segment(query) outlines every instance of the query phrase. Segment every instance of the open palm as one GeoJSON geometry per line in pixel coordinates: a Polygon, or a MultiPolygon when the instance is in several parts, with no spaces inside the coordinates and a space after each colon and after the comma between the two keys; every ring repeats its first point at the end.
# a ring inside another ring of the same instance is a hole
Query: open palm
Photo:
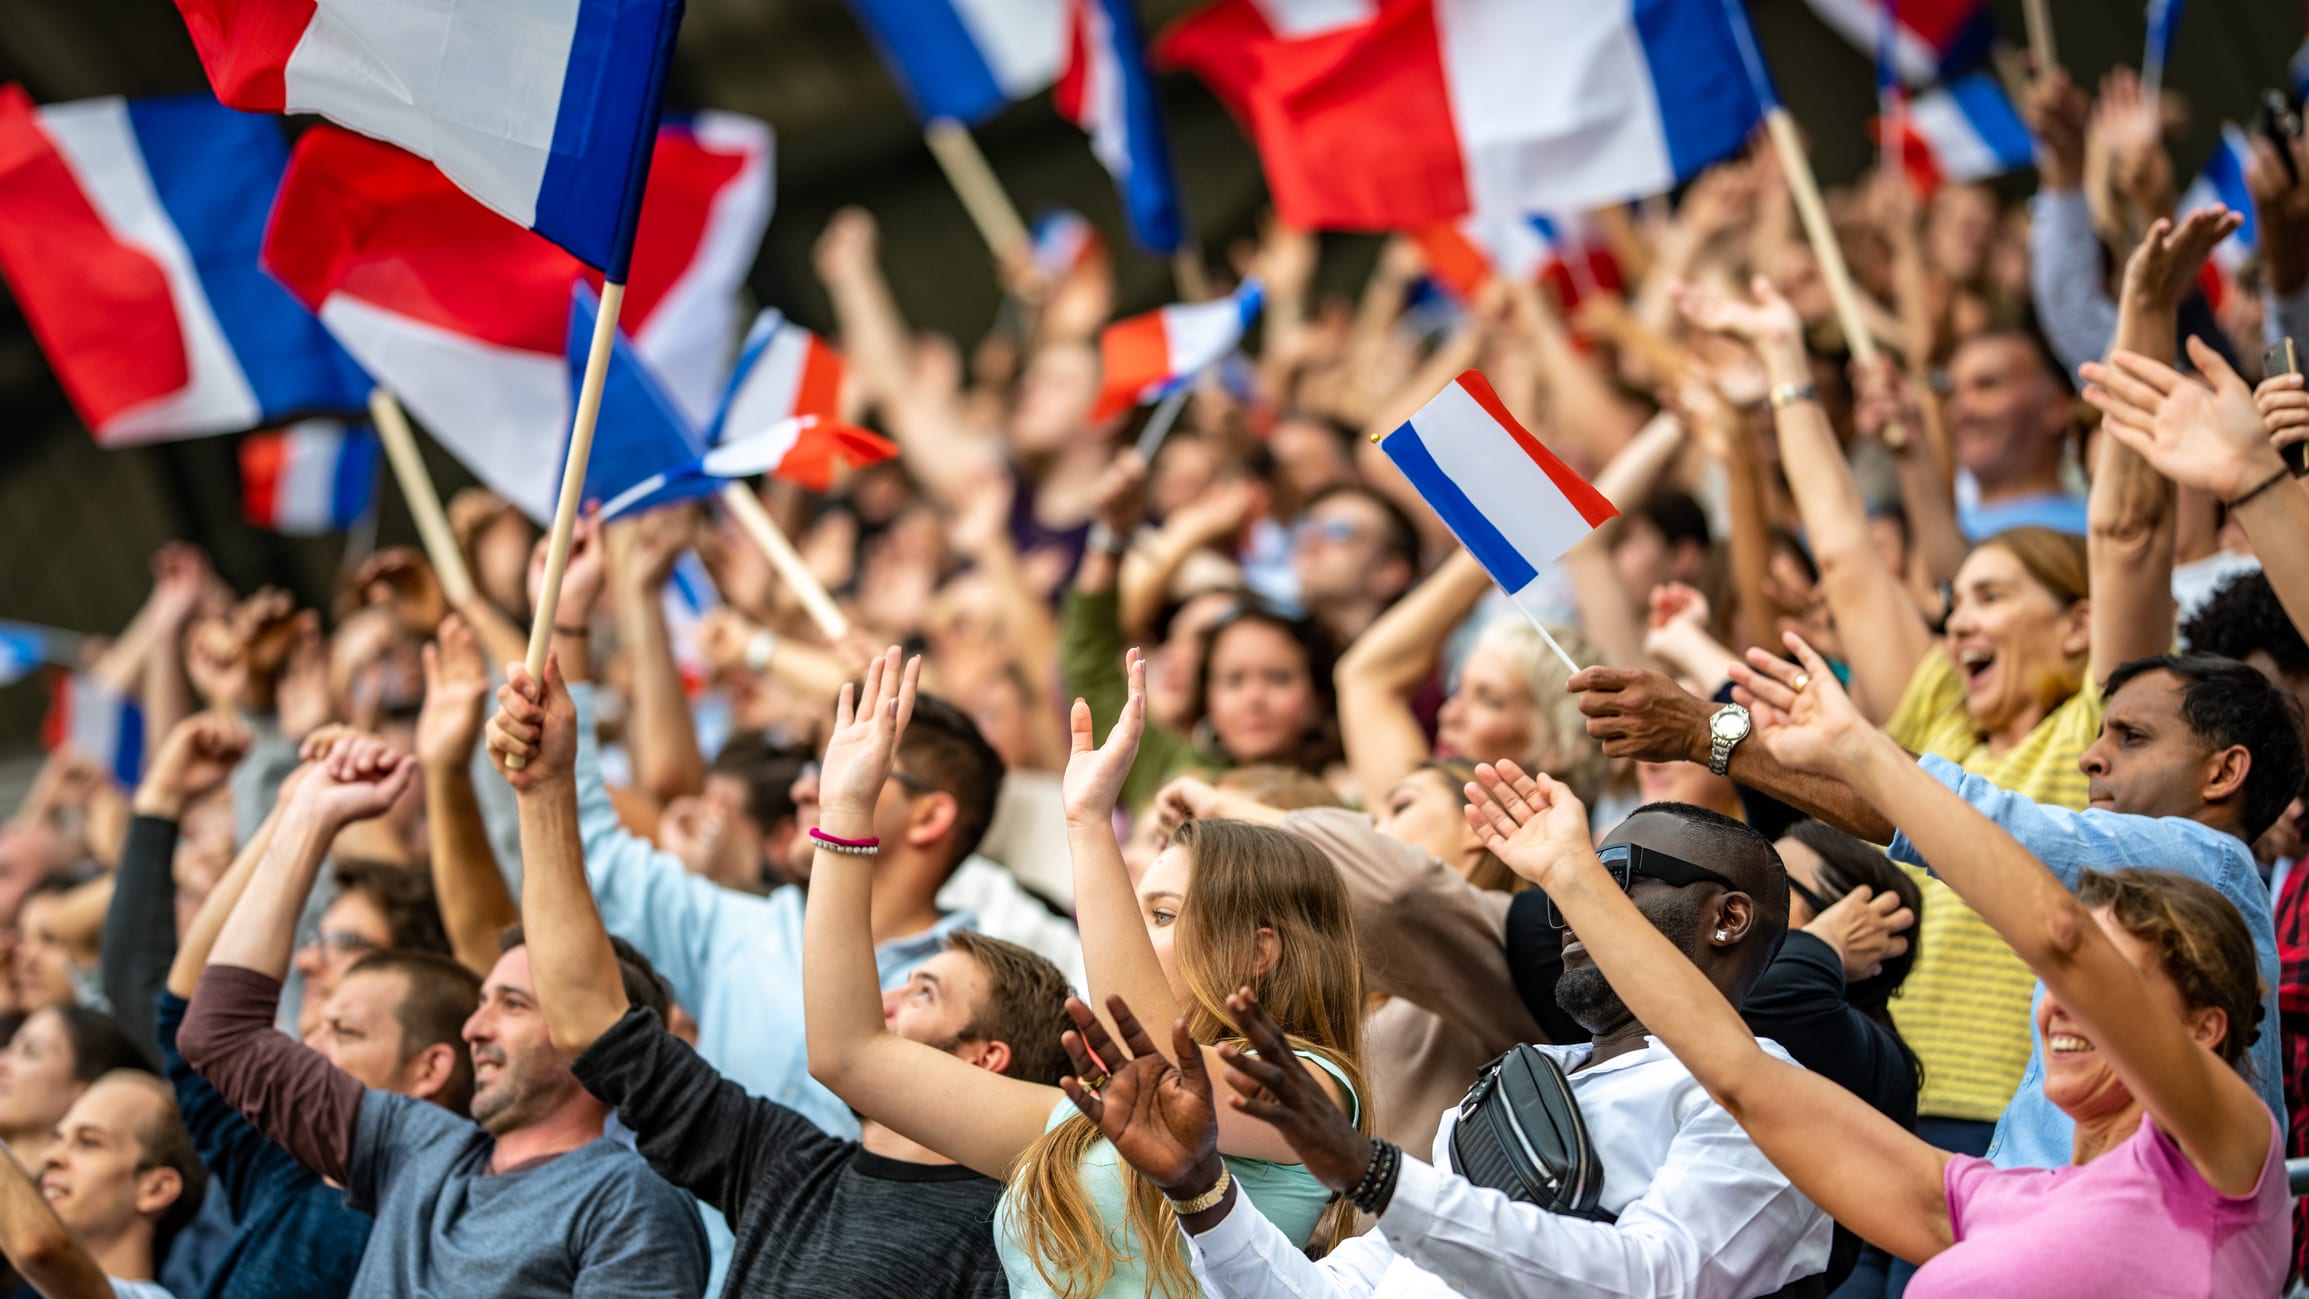
{"type": "Polygon", "coordinates": [[[870,818],[893,764],[896,748],[913,711],[920,668],[920,656],[901,662],[901,649],[894,645],[868,665],[862,688],[845,684],[839,695],[833,729],[820,767],[820,805],[832,820],[834,814],[870,818]]]}
{"type": "Polygon", "coordinates": [[[1767,750],[1784,765],[1815,773],[1845,770],[1865,754],[1870,743],[1890,743],[1860,713],[1823,658],[1801,636],[1789,631],[1782,639],[1798,659],[1794,664],[1754,647],[1748,651],[1748,664],[1735,666],[1732,672],[1767,750]]]}
{"type": "Polygon", "coordinates": [[[1179,1065],[1159,1053],[1146,1031],[1121,996],[1108,997],[1108,1010],[1123,1038],[1119,1047],[1083,1001],[1069,997],[1066,1008],[1078,1027],[1062,1039],[1077,1071],[1060,1084],[1070,1099],[1091,1119],[1123,1158],[1162,1190],[1198,1193],[1197,1177],[1215,1177],[1217,1122],[1212,1086],[1199,1048],[1182,1019],[1173,1025],[1173,1050],[1179,1065]]]}
{"type": "Polygon", "coordinates": [[[1679,284],[1674,293],[1685,319],[1696,328],[1739,338],[1753,345],[1784,344],[1801,338],[1803,324],[1798,314],[1767,279],[1758,275],[1751,283],[1752,301],[1742,301],[1720,290],[1679,284]]]}
{"type": "Polygon", "coordinates": [[[1070,712],[1070,755],[1061,780],[1065,810],[1071,820],[1110,818],[1135,758],[1144,729],[1147,704],[1145,657],[1134,647],[1125,656],[1128,699],[1103,745],[1093,746],[1093,719],[1086,701],[1077,698],[1070,712]]]}
{"type": "Polygon", "coordinates": [[[2188,354],[2209,383],[2190,379],[2158,360],[2120,349],[2104,364],[2088,364],[2081,370],[2089,384],[2085,398],[2104,413],[2104,427],[2162,474],[2180,484],[2206,491],[2225,501],[2232,500],[2282,468],[2250,388],[2217,352],[2193,336],[2188,342],[2188,354]]]}
{"type": "Polygon", "coordinates": [[[1529,775],[1512,761],[1477,766],[1476,781],[1464,786],[1466,819],[1483,844],[1521,878],[1545,888],[1559,869],[1592,853],[1593,841],[1586,809],[1567,787],[1545,774],[1529,775]]]}

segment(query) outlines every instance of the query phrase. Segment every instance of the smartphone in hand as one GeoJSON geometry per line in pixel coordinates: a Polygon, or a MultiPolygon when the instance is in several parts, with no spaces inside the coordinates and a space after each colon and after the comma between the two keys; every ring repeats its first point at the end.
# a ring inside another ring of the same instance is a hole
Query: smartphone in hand
{"type": "MultiPolygon", "coordinates": [[[[2301,373],[2299,351],[2293,339],[2284,337],[2268,349],[2264,357],[2264,376],[2301,373]]],[[[2309,475],[2309,440],[2284,447],[2281,453],[2285,462],[2296,477],[2309,475]]]]}

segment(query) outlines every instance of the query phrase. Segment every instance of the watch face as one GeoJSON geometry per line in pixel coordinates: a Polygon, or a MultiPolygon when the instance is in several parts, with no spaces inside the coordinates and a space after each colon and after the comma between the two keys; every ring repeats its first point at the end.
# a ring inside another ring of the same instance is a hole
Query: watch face
{"type": "Polygon", "coordinates": [[[1718,712],[1710,718],[1710,730],[1713,737],[1726,740],[1743,739],[1750,730],[1750,719],[1745,712],[1727,709],[1718,712]]]}

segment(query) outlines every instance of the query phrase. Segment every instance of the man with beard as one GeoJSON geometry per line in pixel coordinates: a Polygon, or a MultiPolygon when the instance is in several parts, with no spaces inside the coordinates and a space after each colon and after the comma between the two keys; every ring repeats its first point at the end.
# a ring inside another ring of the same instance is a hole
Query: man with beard
{"type": "MultiPolygon", "coordinates": [[[[372,739],[337,747],[289,793],[248,888],[217,939],[178,1037],[181,1054],[243,1115],[312,1171],[344,1185],[351,1205],[377,1218],[352,1288],[354,1294],[698,1296],[706,1285],[707,1246],[696,1210],[628,1148],[603,1137],[609,1109],[577,1083],[567,1057],[554,1050],[518,933],[509,937],[464,1028],[475,1075],[471,1121],[413,1097],[364,1088],[357,1079],[272,1027],[298,909],[333,838],[348,823],[383,813],[414,779],[416,763],[372,739]]],[[[619,968],[633,1001],[663,1003],[655,975],[623,958],[619,968]]]]}
{"type": "MultiPolygon", "coordinates": [[[[1772,1166],[1734,1121],[1629,1011],[1569,931],[1556,999],[1592,1035],[1586,1044],[1535,1047],[1564,1069],[1602,1171],[1601,1221],[1555,1214],[1456,1172],[1452,1141],[1463,1110],[1446,1114],[1429,1164],[1361,1135],[1298,1064],[1258,1004],[1239,995],[1229,1005],[1253,1050],[1229,1055],[1249,1112],[1276,1124],[1311,1173],[1377,1219],[1377,1228],[1313,1263],[1237,1193],[1176,1090],[1208,1090],[1208,1081],[1155,1063],[1122,1065],[1123,1054],[1076,1002],[1070,1007],[1087,1043],[1111,1074],[1091,1096],[1070,1080],[1068,1089],[1125,1157],[1177,1204],[1204,1292],[1218,1299],[1249,1295],[1436,1297],[1460,1294],[1577,1296],[1675,1295],[1682,1299],[1747,1299],[1765,1293],[1816,1294],[1829,1251],[1831,1222],[1772,1166]],[[1152,1102],[1157,1082],[1171,1103],[1152,1102]]],[[[1699,807],[1664,803],[1639,808],[1598,849],[1642,912],[1737,1006],[1752,989],[1784,937],[1789,905],[1787,874],[1770,842],[1746,826],[1699,807]]],[[[1135,1061],[1152,1049],[1125,1010],[1115,1014],[1135,1061]]]]}

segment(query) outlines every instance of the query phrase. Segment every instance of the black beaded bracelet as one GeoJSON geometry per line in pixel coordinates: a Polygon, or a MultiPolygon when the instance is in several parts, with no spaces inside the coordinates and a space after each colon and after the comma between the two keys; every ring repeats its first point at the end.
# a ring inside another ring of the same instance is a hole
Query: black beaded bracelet
{"type": "Polygon", "coordinates": [[[1391,1143],[1374,1138],[1372,1142],[1372,1158],[1363,1176],[1344,1198],[1357,1209],[1375,1216],[1383,1211],[1391,1199],[1401,1168],[1401,1150],[1391,1143]]]}

